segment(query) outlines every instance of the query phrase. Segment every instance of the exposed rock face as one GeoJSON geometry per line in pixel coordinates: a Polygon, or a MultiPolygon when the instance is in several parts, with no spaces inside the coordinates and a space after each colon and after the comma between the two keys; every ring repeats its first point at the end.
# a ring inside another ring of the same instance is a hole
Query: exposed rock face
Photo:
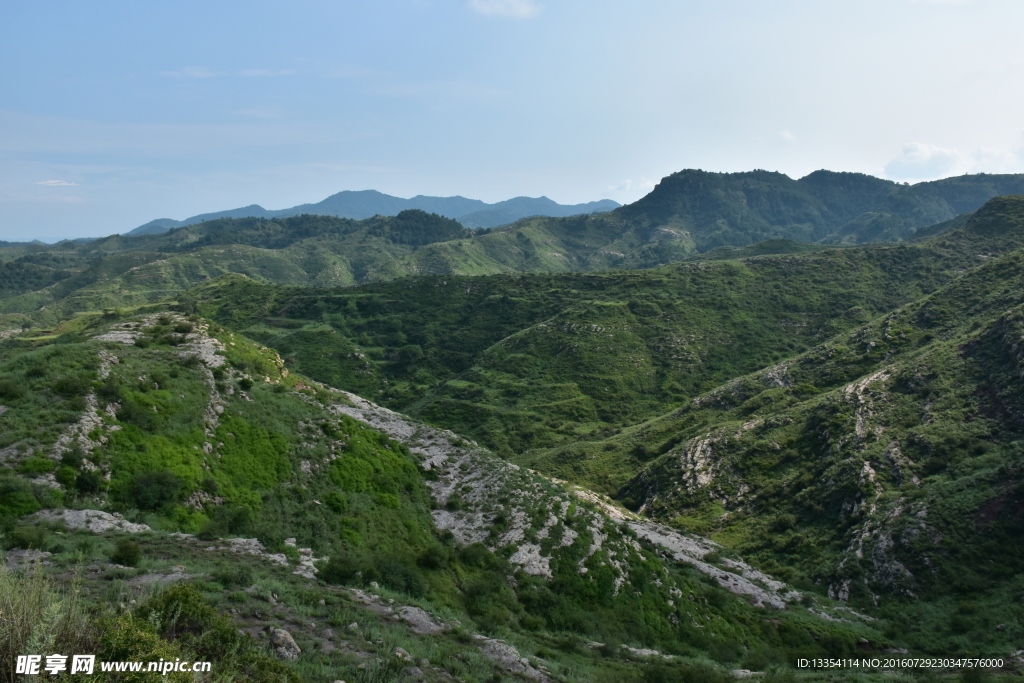
{"type": "Polygon", "coordinates": [[[532,666],[527,658],[521,657],[515,647],[502,640],[489,638],[475,633],[474,637],[478,642],[481,653],[486,657],[498,663],[508,671],[522,675],[536,681],[546,682],[551,680],[547,675],[532,666]]]}
{"type": "Polygon", "coordinates": [[[587,550],[579,565],[579,574],[589,573],[585,563],[597,554],[619,574],[615,584],[616,592],[626,585],[629,563],[642,552],[634,536],[656,545],[666,557],[689,564],[735,594],[747,596],[753,604],[785,608],[786,602],[799,598],[801,594],[742,562],[723,560],[729,571],[702,561],[703,557],[721,547],[706,539],[689,536],[621,509],[594,493],[549,479],[505,461],[474,444],[467,444],[450,432],[422,425],[352,394],[346,394],[352,405],[333,405],[333,410],[361,421],[405,443],[421,459],[421,468],[437,472],[437,479],[429,482],[434,499],[445,508],[432,511],[436,526],[449,531],[463,544],[481,542],[493,549],[516,545],[509,561],[522,567],[527,574],[551,578],[551,556],[561,548],[585,541],[587,550]],[[586,500],[594,511],[579,504],[586,500]]]}
{"type": "Polygon", "coordinates": [[[434,620],[429,613],[418,607],[412,606],[403,606],[397,610],[398,616],[408,624],[413,632],[422,635],[435,635],[442,632],[447,628],[444,624],[434,620]]]}
{"type": "Polygon", "coordinates": [[[721,547],[709,540],[686,536],[663,526],[650,522],[634,521],[629,524],[637,535],[668,551],[676,561],[689,563],[701,572],[716,579],[719,584],[734,594],[747,596],[755,606],[771,606],[784,609],[788,600],[800,599],[800,592],[789,590],[783,582],[778,581],[740,561],[726,559],[721,562],[733,571],[724,570],[702,561],[703,557],[721,547]]]}
{"type": "Polygon", "coordinates": [[[277,657],[281,659],[290,660],[298,659],[301,650],[289,632],[283,629],[272,629],[270,636],[270,642],[277,657]]]}
{"type": "Polygon", "coordinates": [[[235,552],[250,554],[262,557],[283,566],[287,566],[288,562],[286,555],[282,553],[268,553],[260,541],[256,539],[246,538],[230,538],[225,540],[228,546],[221,546],[216,549],[229,549],[235,552]]]}
{"type": "MultiPolygon", "coordinates": [[[[357,589],[348,589],[354,599],[378,614],[403,621],[410,626],[410,630],[421,635],[435,635],[446,631],[448,626],[419,607],[411,606],[393,606],[385,603],[379,596],[357,589]]],[[[358,629],[358,623],[353,623],[348,626],[349,631],[354,631],[358,629]]]]}
{"type": "Polygon", "coordinates": [[[41,520],[54,522],[63,521],[66,526],[73,529],[84,529],[96,533],[101,533],[111,530],[132,533],[137,533],[151,530],[148,525],[129,522],[118,513],[109,513],[97,510],[47,510],[35,513],[35,517],[41,520]]]}

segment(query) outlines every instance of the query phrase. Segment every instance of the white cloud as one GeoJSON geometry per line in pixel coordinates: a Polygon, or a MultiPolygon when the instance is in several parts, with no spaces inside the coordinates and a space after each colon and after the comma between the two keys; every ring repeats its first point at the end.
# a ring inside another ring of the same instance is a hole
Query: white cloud
{"type": "Polygon", "coordinates": [[[885,165],[885,177],[897,180],[928,180],[966,173],[1019,173],[1024,171],[1024,146],[1013,149],[1000,149],[979,147],[966,154],[954,149],[947,149],[934,145],[915,142],[905,145],[900,156],[885,165]]]}
{"type": "Polygon", "coordinates": [[[633,198],[645,195],[655,188],[657,183],[642,176],[638,182],[631,179],[627,179],[616,185],[607,187],[607,192],[628,198],[633,198]]]}
{"type": "Polygon", "coordinates": [[[35,183],[38,185],[50,187],[67,186],[77,186],[78,183],[55,179],[51,180],[39,181],[35,183]]]}
{"type": "Polygon", "coordinates": [[[206,67],[194,66],[174,71],[162,71],[160,74],[167,77],[180,78],[211,78],[218,75],[206,67]]]}
{"type": "Polygon", "coordinates": [[[780,139],[787,143],[791,143],[796,141],[796,136],[788,130],[784,130],[779,133],[780,139]]]}
{"type": "Polygon", "coordinates": [[[292,70],[285,69],[281,70],[255,69],[242,70],[239,74],[245,77],[266,77],[291,75],[296,73],[292,70]]]}
{"type": "Polygon", "coordinates": [[[469,0],[469,7],[478,13],[486,15],[520,18],[528,18],[537,15],[541,8],[534,0],[469,0]]]}
{"type": "Polygon", "coordinates": [[[922,180],[942,177],[964,165],[962,156],[958,151],[942,148],[935,145],[915,142],[904,145],[901,155],[888,163],[885,167],[885,175],[890,178],[900,180],[922,180]]]}

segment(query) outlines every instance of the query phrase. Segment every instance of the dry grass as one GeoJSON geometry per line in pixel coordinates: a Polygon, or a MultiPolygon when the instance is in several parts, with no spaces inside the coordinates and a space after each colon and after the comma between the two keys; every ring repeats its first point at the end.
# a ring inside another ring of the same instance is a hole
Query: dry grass
{"type": "Polygon", "coordinates": [[[59,653],[68,655],[93,652],[92,629],[80,598],[80,590],[77,578],[66,588],[59,588],[45,575],[41,566],[37,563],[24,570],[13,570],[0,560],[0,681],[17,681],[14,668],[18,655],[59,653]]]}

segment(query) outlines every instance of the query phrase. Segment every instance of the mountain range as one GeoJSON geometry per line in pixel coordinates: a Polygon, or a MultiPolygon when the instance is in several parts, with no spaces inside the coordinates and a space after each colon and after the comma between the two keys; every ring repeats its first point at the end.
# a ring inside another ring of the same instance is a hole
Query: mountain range
{"type": "MultiPolygon", "coordinates": [[[[861,175],[820,171],[796,180],[766,170],[726,175],[689,170],[671,175],[640,201],[603,214],[524,218],[509,225],[477,229],[421,208],[358,219],[318,216],[220,218],[156,233],[82,242],[0,244],[0,607],[17,618],[0,620],[0,679],[29,644],[51,651],[97,652],[102,658],[219,661],[224,679],[271,681],[591,681],[728,683],[753,671],[767,683],[815,683],[822,674],[792,666],[798,657],[966,655],[1000,658],[1006,671],[1020,671],[1024,596],[1024,175],[966,176],[910,186],[861,175]]],[[[892,678],[873,669],[843,676],[867,682],[892,678]]]]}
{"type": "Polygon", "coordinates": [[[221,218],[285,218],[304,214],[333,216],[361,220],[378,215],[393,216],[405,210],[417,209],[455,219],[468,228],[484,228],[508,224],[525,217],[538,215],[560,217],[605,212],[621,206],[617,202],[607,199],[573,205],[561,205],[547,198],[518,197],[491,204],[459,196],[449,197],[437,197],[418,195],[410,199],[395,197],[373,190],[339,192],[317,203],[305,204],[281,210],[268,210],[256,204],[236,209],[197,215],[181,221],[166,218],[156,219],[130,231],[128,235],[160,234],[172,228],[183,227],[221,218]]]}

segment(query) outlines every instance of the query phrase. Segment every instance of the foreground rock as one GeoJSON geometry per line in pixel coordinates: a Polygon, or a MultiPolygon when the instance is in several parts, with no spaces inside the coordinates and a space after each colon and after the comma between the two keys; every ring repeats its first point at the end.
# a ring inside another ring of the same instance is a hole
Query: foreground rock
{"type": "Polygon", "coordinates": [[[63,522],[69,529],[82,529],[97,533],[103,533],[109,531],[117,531],[129,533],[138,533],[152,530],[148,525],[130,522],[126,520],[118,513],[109,513],[97,510],[46,510],[36,513],[32,516],[43,522],[63,522]]]}
{"type": "Polygon", "coordinates": [[[297,660],[301,650],[289,632],[283,629],[272,629],[270,635],[270,642],[273,649],[278,658],[288,660],[297,660]]]}

